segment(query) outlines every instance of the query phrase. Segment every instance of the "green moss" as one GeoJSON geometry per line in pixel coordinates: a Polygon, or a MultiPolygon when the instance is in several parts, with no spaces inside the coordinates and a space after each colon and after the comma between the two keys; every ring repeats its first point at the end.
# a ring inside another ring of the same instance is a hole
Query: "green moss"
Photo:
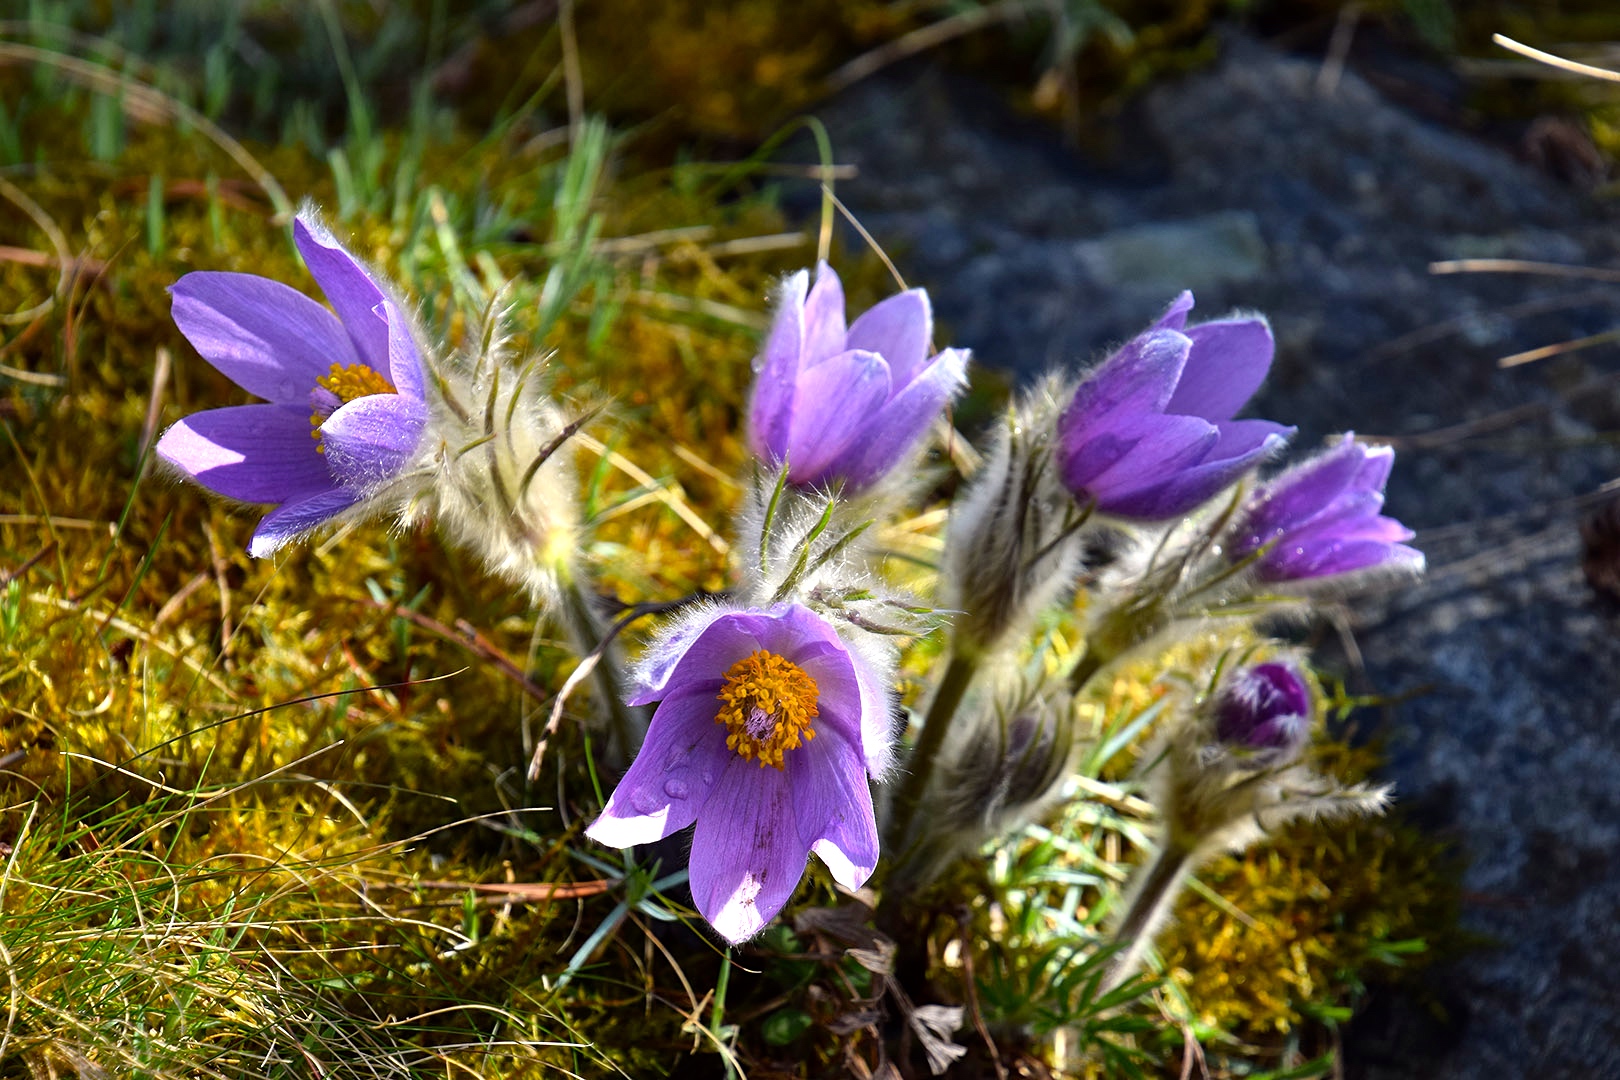
{"type": "Polygon", "coordinates": [[[1286,1035],[1354,1006],[1369,983],[1401,981],[1461,943],[1456,931],[1458,859],[1445,845],[1402,820],[1398,810],[1391,818],[1289,828],[1267,847],[1213,863],[1200,877],[1231,906],[1226,911],[1190,895],[1159,945],[1172,979],[1183,988],[1199,1023],[1249,1043],[1283,1049],[1286,1035]]]}

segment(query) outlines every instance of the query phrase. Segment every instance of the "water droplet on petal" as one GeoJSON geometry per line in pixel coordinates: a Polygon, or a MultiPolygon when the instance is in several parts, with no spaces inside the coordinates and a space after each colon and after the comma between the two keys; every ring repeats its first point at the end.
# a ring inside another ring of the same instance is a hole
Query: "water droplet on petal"
{"type": "Polygon", "coordinates": [[[673,778],[666,781],[663,787],[664,793],[670,798],[676,800],[685,799],[689,793],[689,786],[683,779],[673,778]]]}
{"type": "Polygon", "coordinates": [[[662,809],[667,805],[657,792],[645,788],[641,788],[631,793],[630,802],[638,814],[653,814],[662,809]]]}

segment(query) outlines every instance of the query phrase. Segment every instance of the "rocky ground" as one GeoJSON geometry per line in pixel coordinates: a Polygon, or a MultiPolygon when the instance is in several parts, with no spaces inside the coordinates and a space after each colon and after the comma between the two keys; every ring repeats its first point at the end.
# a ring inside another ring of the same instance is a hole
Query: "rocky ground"
{"type": "MultiPolygon", "coordinates": [[[[1280,342],[1279,360],[1252,413],[1300,424],[1300,448],[1345,428],[1392,437],[1401,451],[1387,506],[1417,530],[1433,569],[1424,585],[1359,600],[1349,611],[1365,687],[1408,697],[1390,711],[1391,774],[1404,804],[1467,851],[1465,925],[1494,942],[1435,972],[1427,995],[1376,994],[1346,1040],[1347,1074],[1357,1077],[1620,1077],[1620,623],[1584,579],[1577,497],[1620,475],[1620,455],[1600,434],[1620,427],[1612,346],[1500,371],[1498,357],[1614,327],[1620,286],[1541,276],[1429,273],[1430,261],[1484,256],[1620,267],[1620,214],[1518,159],[1515,153],[1420,116],[1352,71],[1324,83],[1320,57],[1289,55],[1231,33],[1214,68],[1158,86],[1116,120],[1108,159],[1066,150],[1052,128],[1014,116],[999,93],[923,62],[865,81],[822,109],[840,159],[861,170],[839,193],[916,282],[928,286],[953,344],[971,346],[978,360],[1023,374],[1088,359],[1147,323],[1180,287],[1193,288],[1206,317],[1240,306],[1268,312],[1280,342]]],[[[1615,514],[1611,558],[1620,580],[1620,513],[1615,514]]]]}

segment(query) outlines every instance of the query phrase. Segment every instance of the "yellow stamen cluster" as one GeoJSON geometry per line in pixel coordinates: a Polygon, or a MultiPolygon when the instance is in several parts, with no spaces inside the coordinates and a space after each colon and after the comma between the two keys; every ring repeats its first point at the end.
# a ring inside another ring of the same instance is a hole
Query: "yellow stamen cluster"
{"type": "Polygon", "coordinates": [[[758,650],[735,663],[726,673],[726,682],[717,695],[722,706],[715,720],[728,728],[727,746],[743,758],[758,760],[761,767],[770,766],[784,770],[784,753],[815,737],[812,721],[819,715],[817,684],[804,670],[784,658],[765,650],[758,650]]]}
{"type": "MultiPolygon", "coordinates": [[[[358,363],[345,366],[333,363],[327,376],[316,379],[317,384],[337,396],[343,404],[361,397],[382,394],[397,394],[397,389],[380,373],[367,365],[358,363]]],[[[318,411],[311,413],[312,437],[319,442],[321,438],[320,427],[330,414],[318,411]]],[[[324,446],[318,446],[318,452],[324,453],[324,446]]]]}

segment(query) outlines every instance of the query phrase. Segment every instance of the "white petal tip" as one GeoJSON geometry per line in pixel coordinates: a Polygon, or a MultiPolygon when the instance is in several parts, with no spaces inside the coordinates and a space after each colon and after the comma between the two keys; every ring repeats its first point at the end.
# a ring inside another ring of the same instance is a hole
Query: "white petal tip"
{"type": "Polygon", "coordinates": [[[875,868],[871,866],[858,866],[831,840],[823,839],[815,842],[811,849],[826,866],[837,884],[848,890],[853,891],[865,884],[875,868]]]}
{"type": "Polygon", "coordinates": [[[586,836],[609,847],[623,848],[655,842],[664,838],[669,809],[667,805],[654,813],[627,817],[616,816],[611,799],[608,808],[586,830],[586,836]]]}

